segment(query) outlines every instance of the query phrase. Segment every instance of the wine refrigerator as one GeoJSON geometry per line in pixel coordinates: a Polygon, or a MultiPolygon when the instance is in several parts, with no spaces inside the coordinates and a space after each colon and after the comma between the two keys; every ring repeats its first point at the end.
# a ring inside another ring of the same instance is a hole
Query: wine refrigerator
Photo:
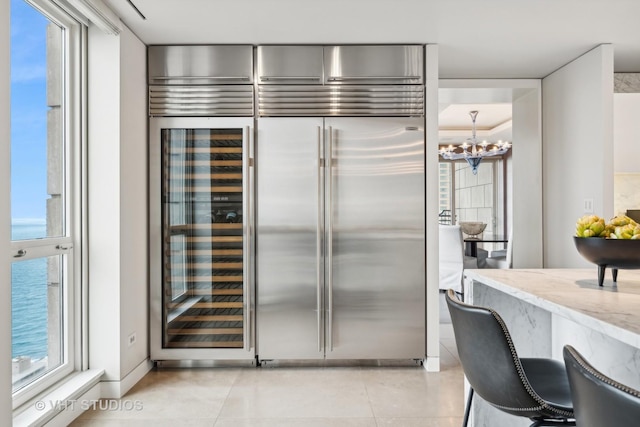
{"type": "Polygon", "coordinates": [[[251,267],[252,238],[252,189],[253,185],[252,144],[253,121],[249,118],[191,118],[163,117],[150,120],[150,187],[151,219],[150,230],[151,284],[151,360],[189,360],[252,359],[256,356],[252,331],[253,290],[251,267]]]}

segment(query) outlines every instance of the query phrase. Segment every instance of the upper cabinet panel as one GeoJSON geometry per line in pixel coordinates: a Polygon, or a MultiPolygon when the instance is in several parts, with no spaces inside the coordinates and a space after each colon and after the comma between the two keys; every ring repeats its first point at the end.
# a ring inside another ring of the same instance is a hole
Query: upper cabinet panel
{"type": "Polygon", "coordinates": [[[206,85],[229,84],[253,84],[253,47],[249,45],[183,46],[149,46],[148,55],[149,85],[206,85]]]}
{"type": "Polygon", "coordinates": [[[259,84],[321,84],[323,79],[323,46],[259,46],[257,49],[257,64],[258,74],[257,78],[259,84]]]}
{"type": "Polygon", "coordinates": [[[352,46],[324,46],[324,83],[331,84],[423,84],[423,46],[415,45],[380,45],[352,46]]]}

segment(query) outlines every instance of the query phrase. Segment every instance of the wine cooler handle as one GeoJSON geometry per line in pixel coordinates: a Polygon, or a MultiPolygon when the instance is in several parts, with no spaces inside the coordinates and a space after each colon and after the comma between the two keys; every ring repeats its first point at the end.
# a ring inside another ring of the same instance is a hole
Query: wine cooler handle
{"type": "Polygon", "coordinates": [[[251,208],[252,198],[252,177],[253,179],[252,156],[253,152],[252,147],[251,129],[248,125],[245,129],[246,138],[243,138],[243,182],[246,183],[243,187],[244,192],[243,199],[244,210],[243,217],[244,238],[243,259],[243,280],[244,324],[243,332],[244,350],[251,351],[251,294],[252,290],[251,281],[251,269],[249,264],[252,259],[251,251],[252,247],[251,242],[253,230],[251,226],[252,222],[251,208]]]}
{"type": "Polygon", "coordinates": [[[332,198],[333,188],[333,128],[329,125],[328,134],[328,142],[326,164],[327,184],[327,195],[326,199],[327,209],[327,223],[326,227],[328,232],[327,234],[326,257],[327,272],[326,281],[328,290],[327,301],[328,310],[327,317],[327,335],[329,351],[333,351],[333,279],[332,270],[333,262],[332,258],[333,240],[333,202],[332,198]]]}
{"type": "Polygon", "coordinates": [[[317,291],[317,325],[318,347],[318,352],[323,352],[323,341],[322,308],[323,292],[322,281],[324,265],[322,261],[323,253],[324,220],[323,209],[324,205],[323,203],[324,187],[323,183],[324,179],[324,162],[322,138],[322,127],[317,125],[317,148],[318,152],[317,197],[318,206],[317,217],[316,256],[316,269],[317,275],[316,279],[317,291]]]}

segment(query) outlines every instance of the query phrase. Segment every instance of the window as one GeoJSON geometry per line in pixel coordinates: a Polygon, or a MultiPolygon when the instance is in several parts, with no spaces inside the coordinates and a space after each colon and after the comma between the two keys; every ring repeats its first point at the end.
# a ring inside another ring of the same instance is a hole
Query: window
{"type": "Polygon", "coordinates": [[[79,129],[80,47],[82,27],[61,10],[44,0],[28,3],[23,0],[11,0],[11,185],[12,257],[11,282],[12,304],[12,387],[15,407],[76,369],[76,346],[78,330],[75,315],[77,311],[79,238],[79,129]]]}
{"type": "Polygon", "coordinates": [[[440,161],[439,166],[439,194],[440,224],[454,224],[460,221],[479,221],[487,223],[487,227],[484,232],[484,236],[504,236],[504,178],[503,161],[500,157],[490,159],[483,159],[478,168],[477,174],[473,174],[469,165],[464,161],[440,161]]]}
{"type": "Polygon", "coordinates": [[[453,183],[452,162],[439,162],[439,224],[450,225],[455,223],[452,212],[453,206],[453,183]]]}

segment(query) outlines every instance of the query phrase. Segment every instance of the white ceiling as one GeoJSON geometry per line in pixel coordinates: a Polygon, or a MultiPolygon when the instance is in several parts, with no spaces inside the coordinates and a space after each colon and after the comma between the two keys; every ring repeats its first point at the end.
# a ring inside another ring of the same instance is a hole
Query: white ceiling
{"type": "Polygon", "coordinates": [[[129,28],[146,44],[192,44],[345,43],[428,43],[439,45],[439,72],[441,78],[542,78],[603,42],[614,44],[616,72],[640,72],[640,0],[321,0],[102,0],[118,14],[129,28]],[[132,1],[147,19],[143,21],[131,5],[132,1]]]}
{"type": "Polygon", "coordinates": [[[441,144],[459,144],[464,142],[471,136],[472,124],[469,112],[475,110],[479,112],[476,119],[477,135],[479,139],[486,139],[494,142],[500,140],[512,141],[512,102],[514,95],[512,88],[440,88],[438,93],[439,109],[439,138],[441,144]]]}
{"type": "Polygon", "coordinates": [[[476,122],[476,127],[479,132],[488,131],[504,125],[511,121],[512,113],[512,107],[510,103],[501,103],[499,104],[450,104],[439,113],[439,122],[441,130],[454,131],[466,130],[472,128],[472,120],[469,111],[478,111],[476,122]]]}
{"type": "Polygon", "coordinates": [[[479,111],[476,120],[477,139],[493,142],[500,140],[506,140],[511,142],[512,128],[512,107],[511,103],[498,103],[494,104],[450,104],[445,106],[439,113],[439,140],[441,144],[451,144],[462,143],[472,136],[472,122],[469,111],[479,111]]]}

